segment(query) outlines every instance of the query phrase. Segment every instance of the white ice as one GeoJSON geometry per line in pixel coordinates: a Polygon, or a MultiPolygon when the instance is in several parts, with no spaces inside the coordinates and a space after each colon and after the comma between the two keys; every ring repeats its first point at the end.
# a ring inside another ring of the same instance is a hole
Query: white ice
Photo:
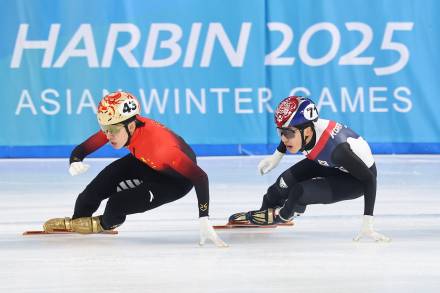
{"type": "MultiPolygon", "coordinates": [[[[375,214],[375,228],[392,239],[392,243],[376,243],[372,241],[355,242],[351,240],[360,229],[363,198],[330,205],[309,206],[305,214],[296,220],[296,226],[287,228],[219,231],[220,236],[231,246],[221,250],[209,243],[199,248],[196,198],[194,191],[181,200],[145,213],[129,216],[117,235],[71,235],[21,236],[22,231],[39,229],[46,218],[71,216],[76,196],[85,186],[110,160],[86,159],[92,166],[88,173],[72,178],[67,171],[67,160],[0,160],[0,292],[206,292],[342,292],[440,292],[440,156],[376,156],[379,175],[375,214]]],[[[282,171],[298,160],[300,156],[287,156],[276,170],[263,177],[257,175],[256,166],[261,157],[230,157],[200,158],[199,163],[210,176],[212,223],[223,224],[231,213],[258,208],[265,190],[282,171]]]]}

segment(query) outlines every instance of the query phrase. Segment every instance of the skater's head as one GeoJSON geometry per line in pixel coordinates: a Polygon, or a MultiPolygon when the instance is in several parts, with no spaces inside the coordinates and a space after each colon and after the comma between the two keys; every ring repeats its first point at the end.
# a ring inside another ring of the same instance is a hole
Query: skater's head
{"type": "Polygon", "coordinates": [[[281,101],[276,110],[274,116],[276,126],[282,141],[286,146],[290,153],[294,153],[304,150],[314,137],[314,127],[313,122],[318,121],[318,112],[316,106],[313,101],[307,98],[298,96],[290,96],[281,101]]]}
{"type": "Polygon", "coordinates": [[[274,117],[275,123],[278,128],[282,128],[293,127],[300,128],[318,119],[318,111],[313,101],[307,98],[299,96],[289,96],[280,102],[275,112],[274,117]]]}
{"type": "Polygon", "coordinates": [[[114,148],[119,149],[129,144],[130,139],[136,128],[138,120],[136,119],[140,112],[140,105],[137,99],[132,94],[125,92],[115,92],[107,95],[99,103],[97,116],[99,125],[109,141],[114,148]]]}

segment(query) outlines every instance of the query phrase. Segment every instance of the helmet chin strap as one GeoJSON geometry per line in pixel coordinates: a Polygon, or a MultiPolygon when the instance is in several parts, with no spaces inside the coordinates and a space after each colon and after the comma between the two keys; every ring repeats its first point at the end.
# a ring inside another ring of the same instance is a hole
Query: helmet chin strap
{"type": "Polygon", "coordinates": [[[138,116],[134,116],[128,120],[126,120],[123,124],[128,136],[126,143],[125,142],[124,147],[127,147],[130,143],[132,136],[132,135],[129,130],[128,125],[132,122],[136,123],[135,124],[135,127],[133,133],[134,133],[137,128],[145,125],[145,123],[141,121],[136,118],[138,116]]]}
{"type": "Polygon", "coordinates": [[[127,147],[130,143],[130,142],[132,135],[129,130],[128,128],[128,124],[124,124],[124,127],[127,133],[128,137],[126,143],[125,142],[124,147],[127,147]]]}
{"type": "Polygon", "coordinates": [[[304,136],[304,129],[302,128],[300,129],[299,129],[301,137],[301,149],[300,147],[299,152],[303,152],[305,148],[306,144],[306,138],[304,136]]]}
{"type": "Polygon", "coordinates": [[[306,143],[306,141],[307,137],[304,137],[304,129],[306,128],[301,128],[299,129],[301,137],[301,147],[299,151],[300,152],[302,152],[306,150],[309,150],[315,145],[316,133],[313,125],[310,125],[311,128],[313,133],[312,136],[312,137],[309,143],[306,143]]]}

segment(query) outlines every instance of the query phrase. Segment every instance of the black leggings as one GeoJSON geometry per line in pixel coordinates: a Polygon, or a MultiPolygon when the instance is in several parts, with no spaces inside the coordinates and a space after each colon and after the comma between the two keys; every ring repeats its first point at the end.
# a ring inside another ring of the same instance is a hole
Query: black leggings
{"type": "Polygon", "coordinates": [[[99,207],[101,201],[108,198],[104,213],[101,217],[101,223],[104,229],[109,229],[117,226],[123,223],[129,214],[140,213],[150,210],[162,205],[176,200],[187,194],[193,187],[192,183],[184,177],[176,177],[157,172],[137,159],[133,155],[129,154],[115,161],[106,167],[98,174],[78,197],[75,204],[73,219],[81,217],[90,217],[99,207]]]}
{"type": "MultiPolygon", "coordinates": [[[[351,175],[336,168],[331,168],[323,166],[309,159],[304,159],[288,169],[281,174],[273,185],[269,187],[263,199],[263,203],[261,209],[266,209],[272,207],[284,207],[281,211],[283,217],[289,218],[296,212],[303,213],[307,205],[312,204],[330,204],[340,201],[354,199],[363,195],[364,191],[362,183],[351,175]]],[[[370,169],[376,174],[376,168],[374,164],[370,169]]]]}

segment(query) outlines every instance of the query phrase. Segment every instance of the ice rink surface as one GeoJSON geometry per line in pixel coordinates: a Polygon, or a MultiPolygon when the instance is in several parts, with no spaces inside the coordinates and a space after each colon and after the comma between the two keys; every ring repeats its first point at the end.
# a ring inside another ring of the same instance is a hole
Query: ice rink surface
{"type": "MultiPolygon", "coordinates": [[[[76,196],[85,186],[110,160],[85,160],[92,166],[88,173],[72,178],[67,171],[67,160],[0,160],[0,292],[204,292],[271,292],[356,292],[440,292],[440,156],[375,156],[379,175],[375,214],[375,226],[378,231],[392,238],[392,243],[355,242],[351,240],[359,231],[363,209],[363,198],[330,205],[309,206],[305,214],[297,219],[295,227],[220,231],[219,235],[229,244],[229,248],[216,248],[211,242],[199,248],[196,195],[193,191],[179,201],[142,214],[129,216],[117,235],[71,235],[21,236],[22,231],[39,229],[47,218],[71,216],[76,196]]],[[[288,155],[275,170],[263,177],[257,175],[256,166],[261,157],[230,157],[200,158],[199,163],[209,175],[211,194],[211,221],[216,224],[223,224],[231,213],[259,208],[262,196],[267,188],[281,172],[302,157],[288,155]]]]}

